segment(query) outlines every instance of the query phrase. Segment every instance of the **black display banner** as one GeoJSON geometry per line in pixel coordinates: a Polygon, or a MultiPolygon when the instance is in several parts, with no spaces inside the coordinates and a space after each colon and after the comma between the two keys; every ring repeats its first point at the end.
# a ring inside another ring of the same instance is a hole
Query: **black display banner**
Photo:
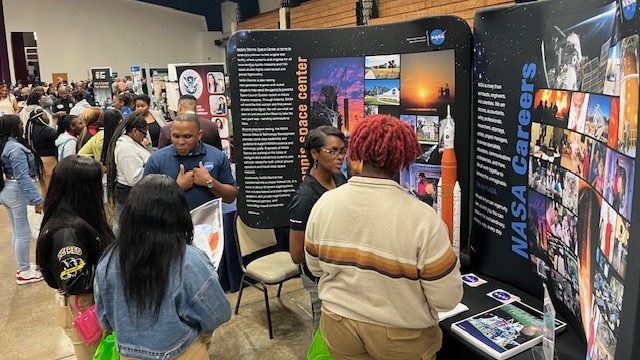
{"type": "Polygon", "coordinates": [[[112,76],[111,72],[111,68],[90,68],[94,89],[98,90],[111,90],[112,76]]]}
{"type": "Polygon", "coordinates": [[[233,35],[227,47],[233,100],[235,157],[237,162],[238,211],[243,220],[251,226],[265,228],[289,225],[288,206],[292,195],[311,166],[304,151],[304,142],[309,131],[321,125],[333,125],[348,135],[369,114],[392,114],[414,127],[424,152],[417,164],[401,174],[400,181],[424,201],[432,204],[437,194],[437,179],[441,173],[442,133],[440,127],[447,115],[448,105],[455,123],[455,152],[457,156],[457,176],[462,192],[460,231],[463,247],[469,234],[470,148],[471,35],[469,27],[462,19],[454,17],[434,17],[391,25],[315,30],[273,31],[242,31],[233,35]]]}
{"type": "Polygon", "coordinates": [[[631,359],[639,347],[632,342],[637,336],[638,279],[640,266],[629,260],[640,254],[637,242],[639,209],[632,204],[638,201],[637,131],[638,117],[638,16],[636,0],[610,1],[540,1],[539,2],[478,12],[475,19],[474,76],[474,205],[471,244],[473,265],[480,271],[522,288],[538,297],[542,296],[541,282],[545,280],[560,314],[585,335],[587,359],[631,359]]]}

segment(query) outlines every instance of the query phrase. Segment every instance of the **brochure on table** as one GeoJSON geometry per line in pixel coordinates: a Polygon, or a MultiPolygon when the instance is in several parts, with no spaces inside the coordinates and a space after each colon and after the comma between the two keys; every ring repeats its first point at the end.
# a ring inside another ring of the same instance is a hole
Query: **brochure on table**
{"type": "MultiPolygon", "coordinates": [[[[543,313],[521,302],[507,303],[455,323],[451,325],[451,330],[495,359],[506,359],[528,349],[542,341],[544,334],[544,325],[543,313]]],[[[560,331],[567,325],[563,321],[555,320],[555,330],[560,331]]]]}

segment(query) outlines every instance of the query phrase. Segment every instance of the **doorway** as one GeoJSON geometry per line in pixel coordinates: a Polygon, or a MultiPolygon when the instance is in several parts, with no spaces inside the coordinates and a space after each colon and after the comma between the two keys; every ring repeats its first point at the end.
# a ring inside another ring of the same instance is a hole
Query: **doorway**
{"type": "Polygon", "coordinates": [[[41,83],[41,78],[39,64],[39,59],[37,45],[37,34],[33,32],[11,32],[11,38],[12,54],[13,58],[15,79],[20,81],[25,84],[41,83]]]}

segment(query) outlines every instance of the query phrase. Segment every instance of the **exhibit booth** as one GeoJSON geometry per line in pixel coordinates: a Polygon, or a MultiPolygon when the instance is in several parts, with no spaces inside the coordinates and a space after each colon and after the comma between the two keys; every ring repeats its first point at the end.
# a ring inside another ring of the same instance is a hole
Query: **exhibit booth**
{"type": "MultiPolygon", "coordinates": [[[[464,284],[464,311],[440,322],[445,335],[439,359],[505,358],[532,359],[531,346],[541,343],[550,312],[543,313],[543,284],[555,308],[557,319],[546,326],[555,330],[555,351],[559,359],[640,359],[638,317],[640,265],[630,260],[640,254],[638,239],[638,171],[636,164],[639,84],[638,49],[640,22],[635,0],[605,1],[566,0],[538,2],[481,10],[476,14],[473,32],[461,18],[448,16],[424,18],[398,24],[321,30],[239,31],[229,41],[228,50],[238,187],[238,213],[246,224],[259,228],[288,227],[288,204],[310,166],[303,148],[309,130],[322,125],[334,125],[347,135],[370,114],[391,114],[414,128],[423,152],[414,165],[398,174],[398,181],[415,197],[434,206],[444,218],[455,245],[459,248],[463,272],[478,275],[464,284]],[[454,146],[447,146],[447,131],[455,128],[454,146]],[[449,163],[446,151],[454,151],[456,163],[449,163]],[[453,183],[449,173],[455,165],[453,183]],[[531,324],[540,326],[530,333],[531,324]]],[[[358,174],[357,164],[348,164],[348,175],[358,174]]]]}

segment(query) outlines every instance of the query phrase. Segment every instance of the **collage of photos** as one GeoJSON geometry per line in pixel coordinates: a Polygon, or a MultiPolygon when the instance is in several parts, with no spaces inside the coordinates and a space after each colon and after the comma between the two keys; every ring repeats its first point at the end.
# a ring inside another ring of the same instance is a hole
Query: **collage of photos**
{"type": "MultiPolygon", "coordinates": [[[[401,183],[424,202],[433,205],[436,199],[437,182],[440,177],[441,139],[442,135],[440,129],[442,120],[446,117],[447,107],[455,104],[455,49],[419,53],[378,55],[359,57],[331,58],[318,58],[310,60],[310,99],[311,107],[309,124],[310,128],[326,125],[337,127],[347,136],[368,116],[378,114],[388,114],[399,118],[413,129],[421,146],[422,154],[417,160],[417,164],[401,175],[401,183]]],[[[451,108],[452,115],[455,119],[455,108],[451,108]]],[[[349,169],[356,167],[351,163],[349,169]]]]}
{"type": "Polygon", "coordinates": [[[224,74],[221,72],[208,72],[207,75],[206,87],[209,95],[209,106],[211,115],[226,116],[227,114],[227,100],[224,94],[225,92],[225,83],[224,74]]]}
{"type": "Polygon", "coordinates": [[[620,39],[614,36],[617,4],[613,2],[601,8],[577,12],[575,16],[549,17],[546,21],[546,34],[541,45],[545,77],[536,93],[531,131],[529,177],[529,216],[528,231],[532,266],[543,279],[548,279],[553,293],[574,315],[581,316],[588,342],[588,359],[613,359],[621,313],[634,191],[639,92],[638,34],[620,39]],[[549,267],[543,277],[545,268],[542,261],[549,267]],[[567,233],[562,229],[573,229],[567,233]]]}

